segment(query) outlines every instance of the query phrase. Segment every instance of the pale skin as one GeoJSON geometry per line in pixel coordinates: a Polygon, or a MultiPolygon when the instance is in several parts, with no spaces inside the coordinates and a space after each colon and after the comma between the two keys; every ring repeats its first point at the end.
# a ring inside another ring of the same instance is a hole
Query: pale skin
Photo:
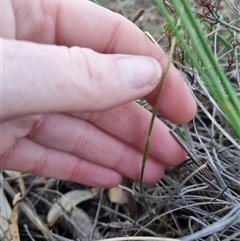
{"type": "MultiPolygon", "coordinates": [[[[1,34],[2,40],[2,75],[1,106],[1,169],[29,172],[47,177],[73,181],[92,186],[108,187],[117,185],[124,175],[135,180],[139,180],[143,152],[151,116],[149,112],[133,101],[143,95],[150,104],[154,104],[159,85],[159,77],[157,80],[157,67],[153,67],[153,58],[158,61],[157,65],[164,72],[168,59],[166,54],[152,43],[134,24],[119,15],[85,0],[40,0],[36,1],[26,0],[4,0],[2,4],[1,34]],[[125,80],[117,63],[120,58],[132,63],[131,83],[125,80]],[[149,63],[149,69],[145,65],[140,63],[149,63]]],[[[151,140],[150,156],[147,161],[144,177],[144,183],[155,183],[164,175],[164,166],[176,166],[184,160],[186,153],[169,133],[169,129],[160,121],[156,119],[151,140]]],[[[196,104],[187,87],[176,69],[172,65],[158,111],[166,118],[175,123],[185,123],[193,117],[196,111],[196,104]]]]}

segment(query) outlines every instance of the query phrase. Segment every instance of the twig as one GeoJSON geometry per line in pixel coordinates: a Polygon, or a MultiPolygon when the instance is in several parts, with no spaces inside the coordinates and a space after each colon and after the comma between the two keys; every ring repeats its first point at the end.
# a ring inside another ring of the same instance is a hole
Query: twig
{"type": "Polygon", "coordinates": [[[134,23],[136,23],[143,14],[145,11],[143,8],[140,8],[136,15],[133,17],[131,21],[134,23]]]}
{"type": "Polygon", "coordinates": [[[237,27],[226,22],[220,19],[219,18],[216,13],[212,10],[209,10],[209,11],[212,15],[216,21],[217,22],[224,26],[233,30],[237,32],[240,32],[240,28],[237,28],[237,27]]]}
{"type": "Polygon", "coordinates": [[[98,221],[99,216],[102,205],[103,197],[104,190],[102,187],[100,193],[100,198],[98,204],[98,206],[94,221],[93,226],[89,239],[89,241],[91,241],[94,234],[94,232],[96,228],[98,221]]]}

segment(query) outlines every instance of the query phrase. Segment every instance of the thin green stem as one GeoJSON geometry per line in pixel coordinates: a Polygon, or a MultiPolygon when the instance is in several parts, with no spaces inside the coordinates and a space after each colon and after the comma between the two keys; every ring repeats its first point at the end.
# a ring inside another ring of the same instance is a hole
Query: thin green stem
{"type": "MultiPolygon", "coordinates": [[[[165,84],[166,84],[167,78],[172,61],[174,50],[176,43],[176,38],[174,35],[171,42],[171,47],[167,64],[166,69],[162,78],[162,80],[156,100],[155,104],[153,108],[152,117],[151,119],[146,142],[144,152],[142,163],[142,165],[140,177],[140,190],[143,195],[143,182],[144,172],[148,156],[149,155],[150,145],[151,136],[155,119],[156,117],[159,105],[161,99],[165,84]]],[[[180,25],[180,19],[178,19],[177,27],[178,26],[180,25]]]]}

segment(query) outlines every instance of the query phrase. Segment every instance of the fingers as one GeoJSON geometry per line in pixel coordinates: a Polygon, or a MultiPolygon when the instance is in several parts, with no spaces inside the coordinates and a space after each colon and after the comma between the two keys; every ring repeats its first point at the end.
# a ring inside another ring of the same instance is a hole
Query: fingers
{"type": "MultiPolygon", "coordinates": [[[[114,170],[125,176],[126,176],[135,180],[139,180],[141,169],[143,153],[127,143],[120,140],[100,129],[88,122],[71,116],[57,114],[55,115],[46,115],[44,122],[36,124],[35,127],[29,135],[30,139],[38,143],[47,147],[74,155],[80,158],[106,167],[114,170]]],[[[159,159],[155,159],[149,156],[146,167],[145,182],[155,182],[163,176],[164,168],[159,159]]]]}
{"type": "MultiPolygon", "coordinates": [[[[132,102],[122,106],[103,112],[92,113],[88,112],[82,113],[78,113],[72,114],[75,116],[90,122],[101,129],[110,134],[136,147],[143,153],[147,139],[148,131],[152,115],[151,113],[134,102],[132,102]]],[[[173,137],[169,132],[169,128],[158,119],[156,117],[154,124],[150,140],[150,155],[154,158],[162,163],[167,166],[174,166],[179,164],[185,159],[186,155],[184,151],[173,137]]]]}
{"type": "Polygon", "coordinates": [[[0,143],[1,148],[0,149],[0,154],[1,156],[5,153],[10,151],[8,150],[11,149],[13,145],[14,146],[16,141],[21,138],[27,136],[36,123],[40,122],[43,116],[39,115],[35,115],[33,116],[28,116],[23,118],[19,118],[11,121],[7,121],[0,124],[0,134],[1,138],[0,143]]]}
{"type": "Polygon", "coordinates": [[[100,165],[95,164],[82,159],[70,154],[54,150],[50,148],[45,147],[33,142],[26,138],[24,138],[17,141],[14,147],[7,153],[1,157],[1,168],[8,170],[15,170],[23,172],[33,173],[35,174],[58,179],[72,181],[77,182],[91,186],[108,187],[115,186],[120,183],[122,177],[119,173],[115,171],[100,165]]]}
{"type": "Polygon", "coordinates": [[[3,120],[19,116],[30,115],[39,113],[56,112],[95,111],[108,109],[130,101],[147,94],[155,88],[161,76],[161,69],[158,63],[152,58],[137,56],[115,55],[102,55],[88,49],[83,49],[76,47],[69,49],[65,47],[61,47],[24,42],[19,42],[11,40],[3,40],[3,79],[2,84],[3,116],[3,120]]]}
{"type": "MultiPolygon", "coordinates": [[[[14,11],[18,17],[17,22],[17,39],[26,39],[37,42],[64,45],[69,47],[74,46],[78,46],[90,48],[101,53],[119,53],[137,55],[143,55],[150,56],[158,60],[164,72],[167,64],[168,59],[165,53],[157,47],[132,23],[120,15],[98,6],[89,1],[77,1],[73,0],[67,1],[52,1],[42,0],[39,7],[39,1],[30,1],[27,8],[16,3],[19,1],[13,1],[14,11]],[[37,12],[40,14],[27,14],[30,12],[37,12]]],[[[164,90],[159,109],[160,113],[171,121],[177,123],[183,123],[189,121],[194,115],[196,111],[196,104],[187,87],[176,69],[172,66],[168,75],[167,83],[164,90]]],[[[150,104],[154,104],[158,87],[155,91],[146,97],[150,104]]]]}
{"type": "MultiPolygon", "coordinates": [[[[60,13],[60,20],[56,28],[59,29],[59,34],[56,39],[56,43],[64,44],[68,46],[77,45],[93,49],[98,52],[109,53],[121,53],[143,55],[150,56],[158,60],[164,72],[166,68],[168,60],[168,56],[159,48],[152,43],[136,26],[125,18],[104,8],[102,8],[88,1],[81,2],[81,14],[79,14],[74,10],[80,7],[80,3],[75,2],[63,8],[65,10],[60,13]],[[76,26],[74,22],[80,23],[76,26]],[[68,25],[73,27],[69,29],[68,25]],[[89,21],[85,22],[87,18],[89,21]],[[105,31],[98,31],[102,29],[105,31]],[[70,35],[66,34],[67,31],[70,35]]],[[[192,119],[196,112],[196,105],[194,99],[189,91],[187,86],[175,68],[171,66],[158,111],[166,118],[175,123],[184,123],[192,119]]],[[[159,85],[152,93],[146,96],[147,101],[153,106],[155,102],[157,94],[159,90],[159,85]]]]}

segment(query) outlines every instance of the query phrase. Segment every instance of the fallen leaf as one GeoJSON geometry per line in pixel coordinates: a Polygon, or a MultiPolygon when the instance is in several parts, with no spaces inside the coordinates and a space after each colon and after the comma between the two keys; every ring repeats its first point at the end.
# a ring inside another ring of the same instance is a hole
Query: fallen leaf
{"type": "Polygon", "coordinates": [[[78,204],[84,201],[91,199],[99,193],[99,191],[98,189],[95,189],[91,190],[74,190],[66,193],[55,202],[49,211],[47,217],[47,221],[50,226],[53,226],[58,219],[59,219],[62,214],[63,211],[69,213],[72,209],[74,207],[78,204]]]}
{"type": "Polygon", "coordinates": [[[16,194],[13,199],[12,204],[14,206],[19,202],[23,200],[24,197],[21,192],[20,192],[16,193],[16,194]]]}
{"type": "Polygon", "coordinates": [[[110,201],[114,203],[122,205],[123,204],[125,204],[129,202],[128,193],[122,189],[118,187],[113,187],[108,190],[108,196],[110,201]]]}
{"type": "Polygon", "coordinates": [[[19,231],[18,226],[18,204],[14,206],[11,217],[10,216],[11,223],[10,228],[10,232],[12,236],[11,240],[14,241],[20,241],[19,231]]]}

